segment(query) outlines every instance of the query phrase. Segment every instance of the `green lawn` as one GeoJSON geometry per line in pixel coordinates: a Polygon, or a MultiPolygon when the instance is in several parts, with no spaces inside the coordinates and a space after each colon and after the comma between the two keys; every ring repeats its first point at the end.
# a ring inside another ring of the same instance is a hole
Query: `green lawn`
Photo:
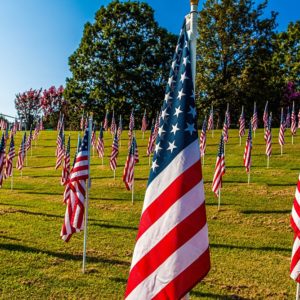
{"type": "MultiPolygon", "coordinates": [[[[103,167],[96,155],[91,160],[92,184],[90,198],[87,255],[87,274],[81,273],[82,257],[83,233],[75,234],[68,244],[59,239],[65,211],[62,201],[63,188],[60,184],[61,171],[54,169],[56,132],[42,132],[35,148],[33,143],[32,156],[28,156],[28,167],[24,168],[22,178],[19,171],[14,169],[14,191],[10,190],[10,180],[4,182],[0,195],[0,290],[2,299],[122,299],[124,292],[140,216],[149,169],[146,153],[148,133],[143,141],[138,130],[137,137],[140,159],[135,172],[135,204],[131,205],[131,193],[126,190],[121,178],[127,153],[127,132],[123,132],[121,150],[116,181],[108,164],[112,140],[110,134],[106,133],[105,140],[106,154],[103,167]]],[[[243,166],[243,157],[245,137],[239,147],[238,130],[229,129],[229,141],[226,147],[226,172],[223,185],[221,211],[217,212],[217,199],[211,191],[211,186],[220,132],[215,130],[214,138],[208,133],[207,141],[208,145],[203,170],[207,208],[212,267],[208,276],[191,293],[191,299],[292,299],[295,294],[295,283],[289,278],[289,266],[293,235],[289,225],[289,218],[300,167],[300,137],[295,137],[295,145],[291,144],[290,132],[287,132],[284,155],[280,157],[280,150],[277,137],[278,129],[273,130],[273,154],[270,161],[270,169],[266,168],[265,144],[262,129],[257,132],[253,144],[251,183],[247,185],[247,175],[243,166]]],[[[77,133],[71,132],[73,158],[77,133]]],[[[18,133],[16,139],[16,150],[18,151],[22,133],[18,133]]]]}

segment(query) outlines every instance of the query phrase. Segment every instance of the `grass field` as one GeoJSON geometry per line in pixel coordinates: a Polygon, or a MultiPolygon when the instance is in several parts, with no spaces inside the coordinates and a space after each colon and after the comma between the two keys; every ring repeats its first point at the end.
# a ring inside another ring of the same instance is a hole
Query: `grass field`
{"type": "MultiPolygon", "coordinates": [[[[41,132],[36,148],[33,143],[32,156],[28,156],[28,166],[23,169],[23,178],[18,171],[14,170],[14,191],[10,190],[10,180],[4,182],[0,195],[0,294],[2,299],[122,299],[124,292],[142,206],[149,170],[146,150],[148,135],[142,140],[141,133],[137,131],[137,140],[140,156],[140,163],[136,166],[135,191],[135,204],[131,205],[131,193],[126,190],[121,178],[127,153],[127,132],[123,132],[117,177],[114,182],[108,163],[112,140],[110,134],[105,135],[106,154],[103,167],[100,159],[95,156],[91,161],[92,184],[90,198],[87,255],[87,274],[81,273],[83,233],[75,234],[69,243],[64,243],[59,237],[66,207],[62,203],[63,188],[60,184],[61,171],[54,171],[56,132],[41,132]]],[[[207,144],[207,152],[203,169],[210,241],[212,266],[210,273],[191,293],[191,299],[292,299],[295,294],[295,283],[289,278],[289,267],[293,235],[289,225],[289,217],[300,166],[300,137],[295,137],[295,145],[291,144],[290,132],[287,133],[284,155],[280,157],[280,150],[277,137],[278,129],[273,130],[273,154],[270,161],[270,169],[266,168],[265,146],[262,130],[258,130],[253,142],[251,184],[247,185],[247,177],[242,160],[245,141],[239,146],[238,131],[231,129],[229,133],[229,142],[226,146],[226,172],[223,185],[221,211],[217,212],[217,200],[211,191],[211,185],[216,157],[220,131],[215,131],[214,138],[208,133],[207,144]]],[[[77,133],[71,132],[73,158],[77,133]]],[[[22,134],[18,133],[16,139],[17,152],[22,134]]]]}

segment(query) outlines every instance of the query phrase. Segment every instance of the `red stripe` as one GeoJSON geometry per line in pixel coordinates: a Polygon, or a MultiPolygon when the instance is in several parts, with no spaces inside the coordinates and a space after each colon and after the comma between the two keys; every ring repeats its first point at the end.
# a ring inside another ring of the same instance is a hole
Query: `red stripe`
{"type": "MultiPolygon", "coordinates": [[[[170,231],[142,258],[138,261],[132,269],[129,276],[128,283],[126,291],[126,295],[128,295],[147,277],[153,272],[171,255],[179,248],[183,245],[196,234],[206,225],[206,220],[205,205],[204,203],[194,211],[180,223],[176,226],[170,231]]],[[[187,206],[189,201],[195,199],[188,199],[186,204],[187,206]]]]}
{"type": "MultiPolygon", "coordinates": [[[[298,262],[299,262],[300,258],[300,249],[298,246],[298,248],[292,257],[290,269],[290,272],[292,272],[298,262]]],[[[298,282],[300,282],[300,280],[298,279],[300,279],[299,276],[298,276],[296,280],[298,282]]]]}
{"type": "Polygon", "coordinates": [[[157,294],[151,300],[163,300],[167,299],[171,300],[180,299],[186,295],[192,288],[206,276],[210,269],[210,264],[209,247],[204,253],[187,268],[166,286],[157,294]]]}
{"type": "Polygon", "coordinates": [[[137,239],[154,223],[168,210],[170,206],[174,204],[175,202],[189,191],[202,180],[202,173],[201,162],[199,159],[195,164],[190,167],[173,181],[148,207],[144,212],[142,216],[138,232],[137,239]]]}

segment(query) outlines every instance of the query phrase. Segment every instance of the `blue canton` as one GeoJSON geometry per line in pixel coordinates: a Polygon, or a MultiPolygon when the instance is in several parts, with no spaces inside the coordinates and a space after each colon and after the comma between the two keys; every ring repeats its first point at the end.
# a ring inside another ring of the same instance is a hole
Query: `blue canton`
{"type": "Polygon", "coordinates": [[[165,97],[161,110],[159,128],[148,184],[161,172],[167,167],[170,163],[181,151],[198,138],[196,122],[196,113],[194,89],[192,73],[190,49],[190,45],[186,26],[186,22],[184,22],[173,59],[170,74],[167,85],[165,97]]]}

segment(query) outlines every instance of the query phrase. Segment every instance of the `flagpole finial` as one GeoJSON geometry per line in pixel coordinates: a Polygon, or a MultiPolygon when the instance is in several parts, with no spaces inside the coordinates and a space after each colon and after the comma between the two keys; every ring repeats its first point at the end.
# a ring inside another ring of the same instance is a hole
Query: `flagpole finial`
{"type": "Polygon", "coordinates": [[[199,1],[200,0],[190,0],[190,4],[193,5],[198,5],[199,1]]]}

